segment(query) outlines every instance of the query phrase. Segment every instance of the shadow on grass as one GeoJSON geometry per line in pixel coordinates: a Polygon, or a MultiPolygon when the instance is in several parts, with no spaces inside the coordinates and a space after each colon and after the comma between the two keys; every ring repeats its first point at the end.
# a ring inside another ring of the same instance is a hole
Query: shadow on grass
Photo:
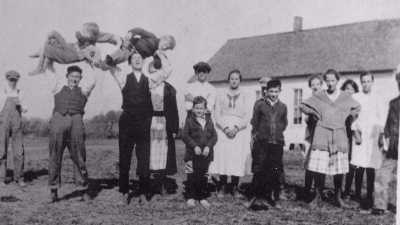
{"type": "Polygon", "coordinates": [[[32,182],[34,180],[38,179],[42,176],[48,175],[48,170],[43,168],[44,169],[36,170],[29,170],[24,173],[24,181],[28,182],[32,182]]]}
{"type": "Polygon", "coordinates": [[[89,183],[87,188],[83,189],[78,187],[77,190],[74,191],[65,195],[59,199],[60,201],[65,200],[67,200],[80,197],[84,197],[85,192],[86,193],[90,199],[95,199],[103,189],[112,189],[116,186],[118,185],[118,180],[115,178],[104,179],[100,178],[102,179],[89,179],[89,183]]]}

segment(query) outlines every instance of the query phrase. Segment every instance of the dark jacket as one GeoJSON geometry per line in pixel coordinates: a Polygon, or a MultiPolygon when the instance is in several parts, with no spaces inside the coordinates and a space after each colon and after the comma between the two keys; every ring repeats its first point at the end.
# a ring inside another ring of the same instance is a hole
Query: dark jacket
{"type": "Polygon", "coordinates": [[[272,106],[268,101],[263,98],[256,101],[253,111],[253,116],[251,120],[252,130],[252,134],[255,136],[256,140],[262,140],[267,141],[267,143],[284,145],[284,137],[283,133],[286,128],[288,123],[287,116],[287,109],[286,105],[279,100],[272,106]]]}
{"type": "Polygon", "coordinates": [[[386,158],[395,159],[397,160],[398,156],[398,142],[399,136],[400,104],[400,96],[399,96],[390,101],[389,106],[389,110],[384,130],[385,136],[387,138],[389,138],[389,142],[388,151],[386,155],[386,158]]]}
{"type": "Polygon", "coordinates": [[[195,154],[194,149],[197,145],[203,150],[207,145],[210,150],[208,157],[209,162],[213,160],[213,148],[217,141],[217,134],[212,121],[211,116],[206,114],[206,122],[204,130],[201,125],[197,120],[193,113],[189,113],[186,119],[182,135],[183,140],[186,145],[186,151],[184,159],[186,161],[192,160],[195,154]]]}
{"type": "Polygon", "coordinates": [[[166,175],[172,175],[177,173],[176,152],[175,144],[175,140],[173,136],[173,133],[177,134],[179,130],[179,117],[176,98],[176,91],[174,87],[169,83],[165,82],[164,91],[164,112],[166,120],[166,125],[168,144],[167,162],[166,169],[166,175]]]}

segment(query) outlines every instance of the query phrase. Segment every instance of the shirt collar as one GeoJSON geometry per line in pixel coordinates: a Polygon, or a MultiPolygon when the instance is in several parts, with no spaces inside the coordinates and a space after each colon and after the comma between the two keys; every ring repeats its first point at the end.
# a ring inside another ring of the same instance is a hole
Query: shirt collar
{"type": "Polygon", "coordinates": [[[271,105],[272,106],[273,106],[280,100],[278,99],[275,101],[270,100],[269,98],[265,97],[265,101],[271,105]]]}
{"type": "Polygon", "coordinates": [[[138,82],[140,80],[142,73],[138,71],[133,71],[133,73],[135,76],[138,82]]]}

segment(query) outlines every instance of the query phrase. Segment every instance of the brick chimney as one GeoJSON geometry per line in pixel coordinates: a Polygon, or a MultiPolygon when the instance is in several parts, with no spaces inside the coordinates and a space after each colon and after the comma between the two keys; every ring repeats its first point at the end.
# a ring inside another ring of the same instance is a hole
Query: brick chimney
{"type": "Polygon", "coordinates": [[[294,32],[298,32],[303,30],[303,18],[299,16],[295,16],[294,18],[293,29],[294,32]]]}

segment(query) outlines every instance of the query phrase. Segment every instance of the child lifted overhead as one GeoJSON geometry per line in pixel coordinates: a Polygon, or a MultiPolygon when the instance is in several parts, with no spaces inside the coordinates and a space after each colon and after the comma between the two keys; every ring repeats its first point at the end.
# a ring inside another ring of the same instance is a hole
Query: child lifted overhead
{"type": "Polygon", "coordinates": [[[69,64],[84,61],[88,62],[92,66],[101,67],[101,55],[99,49],[94,45],[97,43],[109,43],[120,46],[122,42],[122,38],[113,34],[101,32],[99,27],[96,23],[88,22],[89,23],[84,23],[81,31],[77,31],[75,35],[77,39],[77,41],[73,43],[67,43],[65,39],[56,31],[53,31],[49,33],[43,47],[39,52],[30,56],[33,58],[39,57],[38,65],[35,70],[29,73],[29,75],[35,75],[44,73],[48,70],[54,72],[53,62],[56,62],[60,64],[69,64]]]}
{"type": "Polygon", "coordinates": [[[170,35],[165,35],[158,38],[152,33],[141,28],[135,28],[128,31],[127,35],[126,35],[120,48],[110,55],[106,55],[105,62],[107,66],[114,67],[123,62],[127,61],[130,55],[136,50],[141,55],[145,58],[152,56],[154,57],[154,68],[159,69],[162,67],[160,59],[156,53],[158,51],[162,51],[173,50],[176,44],[175,38],[170,35]]]}

